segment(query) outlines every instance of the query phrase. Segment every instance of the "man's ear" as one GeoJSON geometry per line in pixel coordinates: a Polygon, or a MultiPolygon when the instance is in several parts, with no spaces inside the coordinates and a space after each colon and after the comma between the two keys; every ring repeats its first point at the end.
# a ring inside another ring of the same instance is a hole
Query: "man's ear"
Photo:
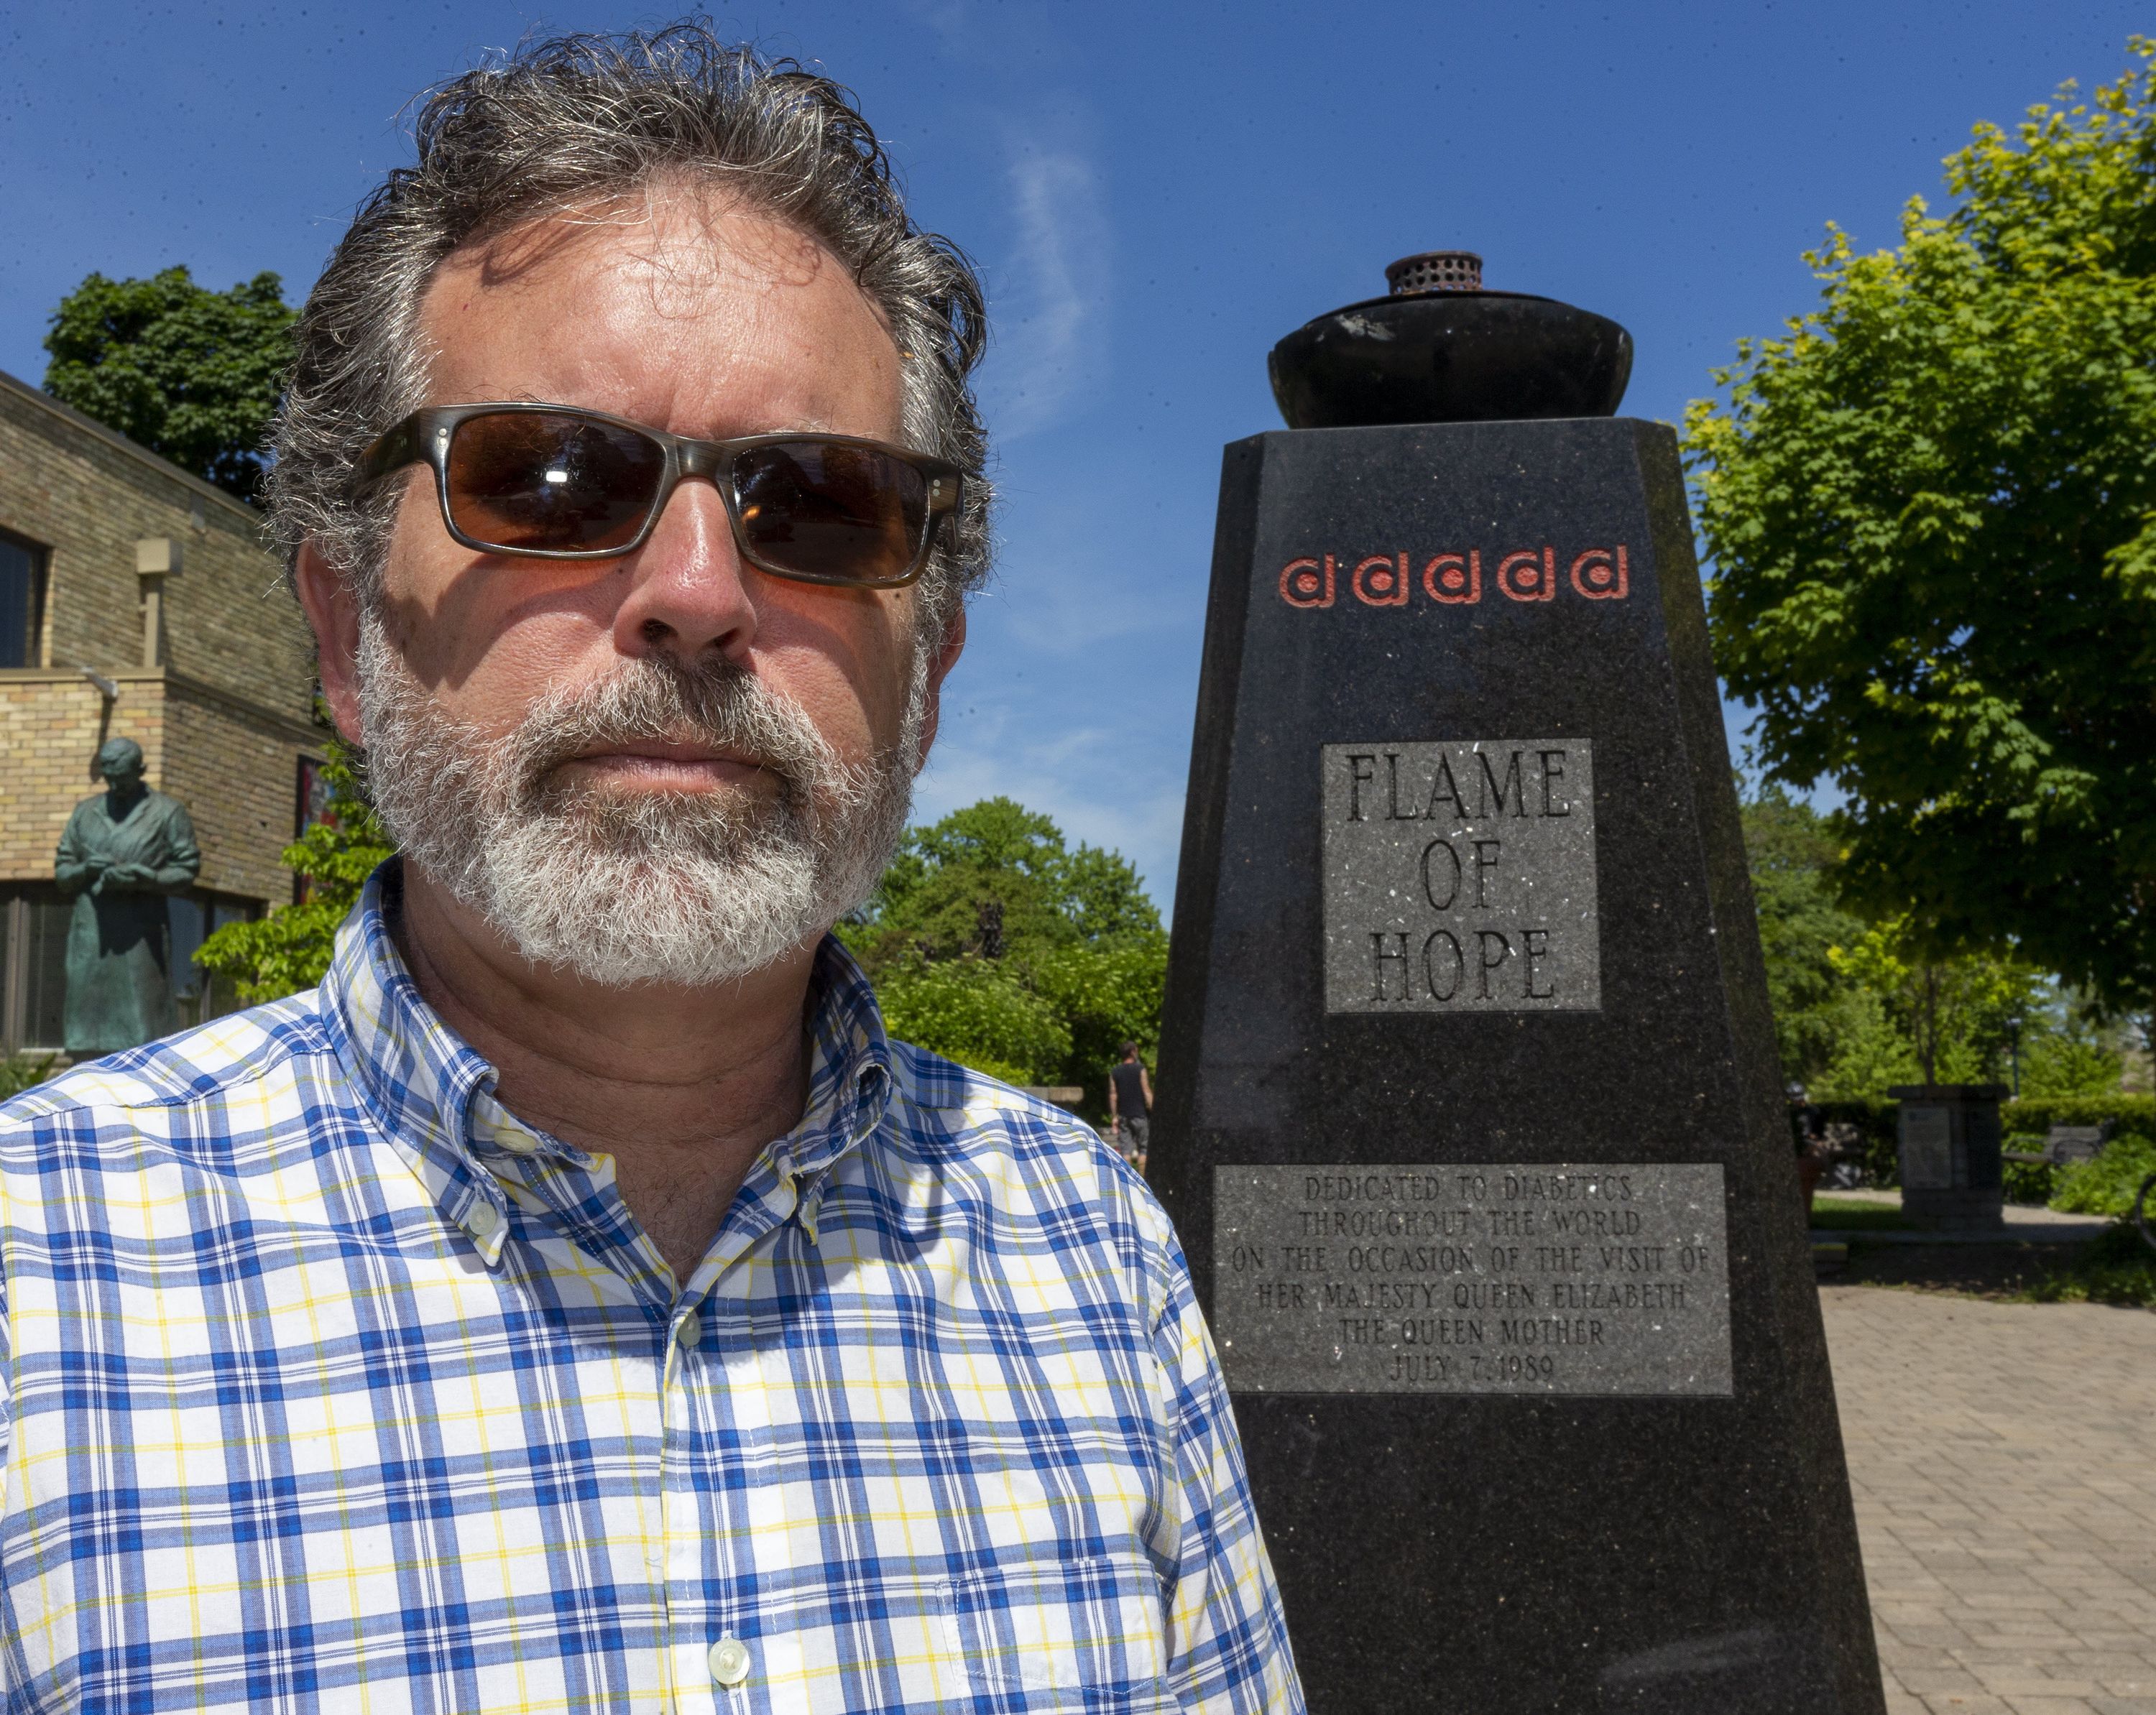
{"type": "Polygon", "coordinates": [[[311,540],[301,546],[294,566],[294,580],[299,599],[316,637],[319,674],[323,694],[339,734],[355,746],[361,742],[357,661],[360,612],[358,601],[348,583],[332,569],[316,543],[311,540]]]}
{"type": "Polygon", "coordinates": [[[967,633],[967,617],[962,602],[950,622],[928,674],[926,709],[914,765],[916,775],[924,765],[940,726],[940,687],[956,664],[963,649],[967,633]]]}

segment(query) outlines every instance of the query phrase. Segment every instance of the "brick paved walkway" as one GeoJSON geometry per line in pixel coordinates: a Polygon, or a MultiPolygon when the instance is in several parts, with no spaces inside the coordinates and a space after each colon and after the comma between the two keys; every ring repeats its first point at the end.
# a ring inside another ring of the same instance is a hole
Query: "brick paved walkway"
{"type": "Polygon", "coordinates": [[[1821,1297],[1892,1715],[2156,1715],[2156,1313],[2089,1305],[2018,1305],[1912,1292],[1822,1285],[1821,1297]]]}

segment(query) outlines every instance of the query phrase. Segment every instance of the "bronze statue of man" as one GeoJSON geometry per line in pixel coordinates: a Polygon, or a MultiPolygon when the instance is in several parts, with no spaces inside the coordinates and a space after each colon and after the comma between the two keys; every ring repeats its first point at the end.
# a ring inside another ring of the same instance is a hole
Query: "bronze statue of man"
{"type": "Polygon", "coordinates": [[[98,751],[95,765],[108,790],[77,804],[58,847],[54,875],[61,893],[76,898],[67,948],[64,1046],[69,1055],[82,1057],[136,1046],[176,1031],[178,1025],[169,967],[171,949],[167,897],[186,890],[200,870],[200,853],[190,819],[179,801],[145,786],[142,748],[125,738],[110,740],[98,751]]]}

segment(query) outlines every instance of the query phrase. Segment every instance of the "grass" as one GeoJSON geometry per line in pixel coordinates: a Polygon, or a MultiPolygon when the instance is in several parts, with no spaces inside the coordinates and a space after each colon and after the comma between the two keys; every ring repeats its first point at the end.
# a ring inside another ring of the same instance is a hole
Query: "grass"
{"type": "Polygon", "coordinates": [[[2067,1261],[2014,1296],[2023,1303],[2097,1303],[2156,1308],[2156,1249],[2146,1242],[2129,1222],[2119,1221],[2102,1235],[2077,1247],[2067,1261]]]}

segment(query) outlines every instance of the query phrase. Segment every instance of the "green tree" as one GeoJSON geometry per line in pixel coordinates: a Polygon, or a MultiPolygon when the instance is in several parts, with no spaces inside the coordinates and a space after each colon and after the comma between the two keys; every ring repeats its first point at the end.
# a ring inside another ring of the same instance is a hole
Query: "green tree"
{"type": "Polygon", "coordinates": [[[1727,398],[1691,406],[1686,434],[1700,524],[1712,559],[1707,599],[1717,658],[1732,694],[1758,706],[1754,750],[1768,777],[1800,789],[1830,779],[1846,799],[1832,821],[1842,895],[1932,964],[1969,949],[2004,952],[2061,974],[2108,1011],[2146,1010],[2156,981],[2156,41],[2134,39],[2135,69],[2086,105],[2040,105],[2012,136],[1989,124],[1945,164],[1954,207],[1941,218],[1912,201],[1896,248],[1861,257],[1838,228],[1808,258],[1822,284],[1822,307],[1776,338],[1742,342],[1738,363],[1716,374],[1727,398]]]}
{"type": "Polygon", "coordinates": [[[2034,1099],[2105,1095],[2120,1089],[2125,1058],[2118,1047],[2082,1023],[2064,1030],[2035,1036],[2020,1054],[2020,1093],[2034,1099]]]}
{"type": "Polygon", "coordinates": [[[1160,919],[1134,868],[1119,854],[1083,844],[1072,852],[1054,820],[999,796],[952,812],[930,827],[911,830],[872,900],[841,933],[870,969],[910,951],[933,961],[973,952],[1000,956],[992,942],[1008,949],[1106,945],[1160,933],[1160,919]]]}
{"type": "Polygon", "coordinates": [[[909,950],[927,960],[949,960],[971,951],[999,958],[1005,946],[1067,944],[1079,937],[1068,877],[1071,857],[1054,821],[999,796],[952,812],[929,828],[911,830],[871,902],[845,936],[872,969],[909,950]]]}
{"type": "Polygon", "coordinates": [[[1870,1082],[1897,1065],[1915,1072],[1926,1083],[1989,1082],[2004,1075],[2015,1037],[2039,1007],[2042,974],[2022,962],[1980,953],[1948,959],[1934,956],[1903,918],[1868,928],[1852,945],[1830,951],[1834,969],[1853,989],[1874,997],[1902,1052],[1888,1055],[1879,1041],[1851,1039],[1840,1063],[1830,1069],[1829,1082],[1844,1087],[1839,1093],[1877,1099],[1885,1088],[1870,1082]],[[1865,1071],[1858,1073],[1851,1063],[1861,1055],[1865,1071]]]}
{"type": "Polygon", "coordinates": [[[283,300],[280,275],[266,271],[222,293],[194,284],[186,267],[172,267],[148,279],[111,279],[93,272],[54,310],[44,344],[50,358],[44,388],[58,399],[244,499],[256,499],[265,469],[264,443],[291,356],[294,312],[283,300]]]}
{"type": "Polygon", "coordinates": [[[2029,1016],[2017,1054],[2019,1093],[2036,1099],[2103,1095],[2120,1091],[2132,1033],[2126,1026],[2093,1018],[2084,997],[2066,988],[2055,988],[2029,1016]]]}
{"type": "Polygon", "coordinates": [[[1057,1082],[1084,1088],[1096,1108],[1105,1108],[1107,1068],[1120,1057],[1122,1042],[1135,1041],[1148,1068],[1156,1062],[1168,949],[1168,937],[1157,927],[1122,935],[1106,945],[1065,947],[1039,955],[1029,965],[1029,980],[1058,1010],[1070,1032],[1071,1048],[1057,1075],[1057,1082]]]}
{"type": "Polygon", "coordinates": [[[1820,1101],[1883,1102],[1890,1088],[1924,1081],[1908,1032],[1892,1016],[1885,999],[1872,990],[1852,984],[1840,1017],[1832,1056],[1825,1067],[1807,1088],[1811,1097],[1820,1101]]]}
{"type": "Polygon", "coordinates": [[[208,936],[195,956],[198,966],[233,982],[240,997],[250,1002],[269,1001],[316,985],[329,966],[336,929],[357,900],[367,878],[393,851],[386,833],[357,789],[350,755],[333,741],[324,770],[331,786],[331,822],[310,827],[282,853],[282,862],[305,883],[305,898],[254,922],[230,924],[208,936]]]}
{"type": "Polygon", "coordinates": [[[997,796],[952,812],[930,827],[912,831],[872,901],[838,931],[873,977],[893,1034],[1014,1082],[1076,1084],[1103,1103],[1106,1073],[1124,1040],[1137,1040],[1148,1059],[1157,1042],[1168,940],[1135,868],[1120,854],[1082,844],[1072,851],[1053,819],[997,796]]]}
{"type": "Polygon", "coordinates": [[[1869,1021],[1834,961],[1835,949],[1853,944],[1863,934],[1864,924],[1839,904],[1830,878],[1837,852],[1830,832],[1819,812],[1771,785],[1739,807],[1784,1079],[1813,1088],[1844,1050],[1851,1033],[1862,1031],[1869,1021]]]}

